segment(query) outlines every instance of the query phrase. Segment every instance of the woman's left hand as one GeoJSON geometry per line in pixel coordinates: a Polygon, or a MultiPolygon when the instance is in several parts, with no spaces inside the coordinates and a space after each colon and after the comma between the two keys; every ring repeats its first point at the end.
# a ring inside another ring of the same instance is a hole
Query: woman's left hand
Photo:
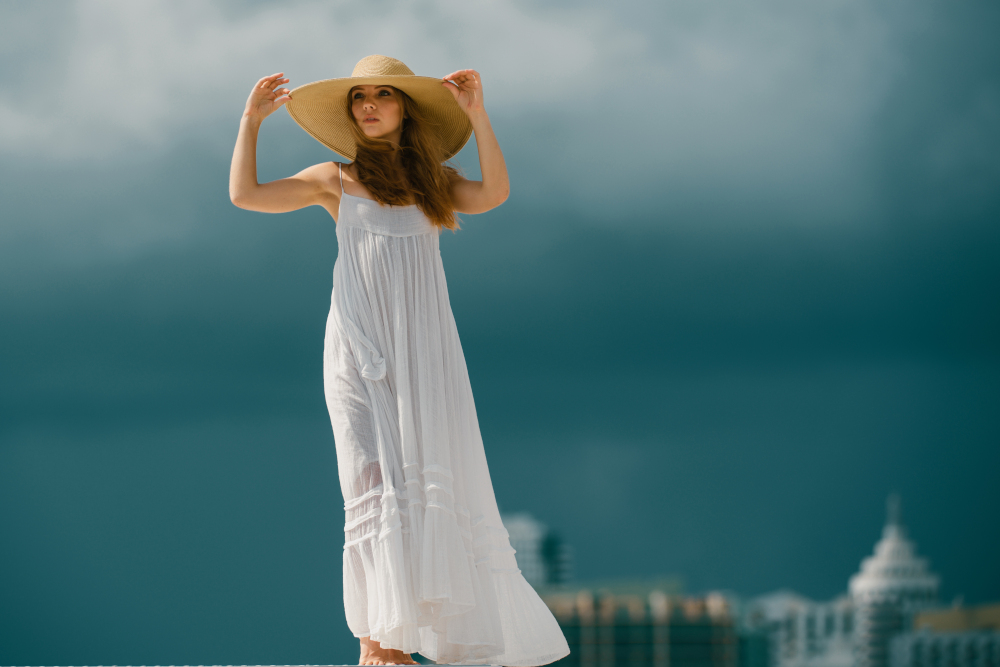
{"type": "Polygon", "coordinates": [[[445,77],[442,85],[449,89],[461,108],[468,116],[484,110],[483,99],[483,93],[480,75],[477,71],[469,69],[455,71],[445,77]]]}

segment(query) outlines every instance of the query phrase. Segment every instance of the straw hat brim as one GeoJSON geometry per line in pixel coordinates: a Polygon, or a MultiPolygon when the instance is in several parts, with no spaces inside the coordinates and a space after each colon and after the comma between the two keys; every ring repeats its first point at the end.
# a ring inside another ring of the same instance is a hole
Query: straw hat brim
{"type": "Polygon", "coordinates": [[[413,75],[380,75],[337,78],[317,81],[302,85],[289,93],[290,98],[284,105],[292,119],[318,141],[343,157],[353,161],[356,156],[356,144],[351,126],[356,121],[347,113],[345,101],[351,88],[358,85],[389,85],[403,91],[417,103],[424,115],[429,119],[442,142],[446,161],[458,153],[470,139],[473,130],[469,118],[459,106],[453,95],[442,84],[443,79],[413,75]]]}

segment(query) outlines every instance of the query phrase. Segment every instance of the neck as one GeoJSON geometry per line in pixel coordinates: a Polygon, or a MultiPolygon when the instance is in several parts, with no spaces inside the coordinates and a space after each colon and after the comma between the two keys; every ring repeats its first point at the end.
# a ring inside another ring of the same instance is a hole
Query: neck
{"type": "MultiPolygon", "coordinates": [[[[377,138],[380,140],[390,142],[395,146],[399,146],[401,142],[402,132],[401,128],[398,128],[392,132],[377,138]]],[[[390,155],[391,160],[394,166],[399,167],[401,166],[400,152],[398,149],[391,152],[390,155]]]]}
{"type": "Polygon", "coordinates": [[[394,145],[398,146],[401,144],[402,132],[402,128],[398,128],[392,132],[382,136],[381,139],[391,141],[394,145]]]}

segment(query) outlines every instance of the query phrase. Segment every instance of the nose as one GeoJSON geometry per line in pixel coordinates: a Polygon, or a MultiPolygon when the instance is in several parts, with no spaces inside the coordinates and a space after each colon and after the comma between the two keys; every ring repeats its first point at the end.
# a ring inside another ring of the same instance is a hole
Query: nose
{"type": "Polygon", "coordinates": [[[367,111],[371,111],[375,110],[376,106],[374,102],[370,97],[364,100],[363,106],[363,110],[367,111]]]}

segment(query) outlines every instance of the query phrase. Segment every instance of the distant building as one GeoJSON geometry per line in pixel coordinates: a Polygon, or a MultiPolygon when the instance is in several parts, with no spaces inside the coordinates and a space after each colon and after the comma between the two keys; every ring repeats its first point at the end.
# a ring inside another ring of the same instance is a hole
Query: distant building
{"type": "Polygon", "coordinates": [[[1000,631],[1000,603],[966,607],[959,605],[946,608],[920,612],[914,617],[913,626],[915,630],[927,630],[938,632],[1000,631]]]}
{"type": "Polygon", "coordinates": [[[783,590],[754,598],[743,606],[740,622],[741,627],[764,634],[768,640],[769,667],[851,667],[853,663],[854,633],[854,609],[851,599],[845,595],[828,602],[815,602],[792,591],[783,590]]]}
{"type": "Polygon", "coordinates": [[[572,580],[572,569],[573,563],[571,547],[562,540],[559,535],[528,513],[517,513],[502,515],[502,522],[509,535],[511,545],[515,550],[515,557],[522,574],[529,583],[536,588],[549,585],[563,584],[572,580]]]}
{"type": "MultiPolygon", "coordinates": [[[[893,495],[887,499],[888,515],[881,540],[875,545],[874,554],[862,560],[860,571],[848,581],[849,593],[825,602],[813,601],[789,590],[781,590],[742,602],[736,595],[730,595],[730,604],[736,612],[739,635],[749,641],[754,634],[766,637],[769,658],[768,667],[901,667],[890,659],[890,643],[893,637],[910,629],[918,615],[937,605],[938,576],[929,573],[926,560],[916,557],[914,544],[907,539],[899,518],[899,498],[893,495]]],[[[911,667],[955,667],[944,663],[937,665],[915,665],[911,667]]],[[[931,618],[925,614],[919,618],[931,618]]]]}
{"type": "Polygon", "coordinates": [[[785,589],[744,601],[734,593],[716,591],[702,597],[683,597],[679,583],[672,580],[594,583],[587,587],[568,587],[557,573],[568,558],[555,556],[563,547],[545,547],[549,529],[526,514],[504,518],[522,572],[536,587],[560,623],[570,645],[571,654],[557,663],[564,667],[882,667],[1000,667],[1000,606],[975,609],[942,610],[938,601],[939,577],[929,571],[927,560],[919,557],[901,522],[899,498],[892,494],[887,501],[887,520],[873,554],[862,560],[859,572],[849,578],[847,593],[820,603],[785,589]]]}
{"type": "Polygon", "coordinates": [[[724,597],[715,593],[702,597],[685,597],[667,592],[672,586],[657,586],[653,581],[646,585],[634,583],[617,586],[602,586],[595,591],[587,588],[544,591],[543,597],[562,627],[570,646],[570,655],[554,664],[564,667],[738,667],[739,642],[734,621],[724,597]]]}
{"type": "Polygon", "coordinates": [[[1000,663],[1000,631],[974,631],[959,633],[939,633],[925,630],[914,632],[908,632],[896,636],[891,640],[890,663],[892,667],[997,667],[1000,663]]]}
{"type": "Polygon", "coordinates": [[[937,598],[939,578],[928,570],[927,560],[916,556],[915,545],[908,539],[900,520],[899,496],[891,495],[888,500],[887,517],[881,540],[876,544],[874,554],[864,559],[859,572],[850,578],[849,589],[856,611],[857,631],[855,661],[856,667],[889,667],[889,655],[890,641],[894,636],[910,629],[917,613],[939,605],[937,598]]]}
{"type": "Polygon", "coordinates": [[[918,613],[913,620],[914,630],[894,636],[890,643],[890,667],[1000,667],[1000,603],[969,608],[959,607],[918,613]]]}

